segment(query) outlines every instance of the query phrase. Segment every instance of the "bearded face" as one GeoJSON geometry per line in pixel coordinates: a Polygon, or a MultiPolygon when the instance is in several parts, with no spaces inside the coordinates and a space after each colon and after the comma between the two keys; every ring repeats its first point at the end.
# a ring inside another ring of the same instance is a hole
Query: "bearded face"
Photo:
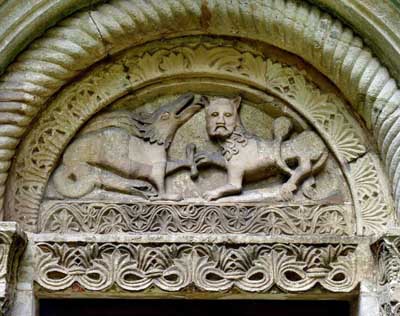
{"type": "Polygon", "coordinates": [[[241,101],[240,96],[232,100],[221,98],[213,100],[209,104],[206,108],[206,126],[207,132],[210,138],[219,139],[223,139],[229,137],[233,132],[235,128],[238,124],[238,109],[241,101]]]}

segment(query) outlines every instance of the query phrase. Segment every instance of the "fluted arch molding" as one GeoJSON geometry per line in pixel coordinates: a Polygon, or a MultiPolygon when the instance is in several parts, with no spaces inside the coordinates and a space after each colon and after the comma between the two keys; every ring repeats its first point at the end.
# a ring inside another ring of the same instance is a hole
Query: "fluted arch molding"
{"type": "Polygon", "coordinates": [[[156,39],[197,34],[232,36],[262,41],[295,54],[307,61],[333,81],[346,97],[374,135],[380,154],[392,183],[392,187],[398,210],[400,193],[400,113],[400,91],[387,70],[356,35],[338,20],[314,6],[293,0],[268,0],[247,2],[222,0],[196,1],[190,0],[162,1],[115,0],[88,10],[79,12],[63,20],[38,39],[11,64],[0,79],[0,203],[2,206],[8,173],[16,148],[32,121],[46,105],[48,100],[66,83],[96,62],[130,47],[156,39]]]}

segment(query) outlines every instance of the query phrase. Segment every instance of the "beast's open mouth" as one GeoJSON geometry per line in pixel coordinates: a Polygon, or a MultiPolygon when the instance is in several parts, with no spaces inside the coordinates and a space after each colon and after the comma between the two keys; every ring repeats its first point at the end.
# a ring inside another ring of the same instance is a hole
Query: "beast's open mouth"
{"type": "Polygon", "coordinates": [[[192,94],[187,94],[183,96],[182,95],[181,105],[177,110],[175,113],[175,117],[178,118],[186,114],[188,111],[192,113],[199,111],[202,107],[200,104],[193,104],[193,103],[195,96],[192,94]]]}

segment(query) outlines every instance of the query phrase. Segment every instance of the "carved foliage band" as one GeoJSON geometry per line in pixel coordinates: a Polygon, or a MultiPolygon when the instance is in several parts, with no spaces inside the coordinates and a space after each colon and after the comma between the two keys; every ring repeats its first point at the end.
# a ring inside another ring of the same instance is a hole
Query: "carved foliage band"
{"type": "Polygon", "coordinates": [[[44,288],[50,290],[64,290],[76,283],[86,290],[101,291],[116,285],[125,291],[138,291],[153,287],[166,291],[178,291],[191,286],[203,291],[219,291],[228,290],[234,287],[244,291],[255,292],[266,291],[275,285],[284,291],[294,292],[308,290],[318,284],[328,291],[345,292],[352,290],[357,283],[355,245],[330,245],[326,246],[292,245],[283,244],[236,246],[174,244],[155,246],[136,244],[88,243],[78,246],[65,243],[38,243],[36,247],[36,260],[37,282],[44,288]]]}
{"type": "Polygon", "coordinates": [[[59,201],[43,203],[39,231],[44,232],[73,233],[71,232],[110,233],[127,232],[140,234],[145,233],[161,233],[165,234],[182,233],[221,233],[246,234],[250,233],[270,235],[283,234],[289,235],[320,234],[352,235],[351,207],[347,206],[331,205],[277,206],[245,205],[236,204],[228,205],[209,204],[209,205],[177,203],[167,205],[158,203],[120,203],[59,201]]]}

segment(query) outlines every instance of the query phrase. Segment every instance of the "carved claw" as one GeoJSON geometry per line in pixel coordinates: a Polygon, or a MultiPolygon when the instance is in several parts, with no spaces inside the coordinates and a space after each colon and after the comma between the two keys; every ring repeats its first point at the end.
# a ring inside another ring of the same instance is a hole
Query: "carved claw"
{"type": "Polygon", "coordinates": [[[157,196],[151,197],[150,196],[150,201],[158,201],[162,200],[173,201],[181,201],[183,199],[182,195],[178,194],[162,194],[157,196]]]}
{"type": "Polygon", "coordinates": [[[297,186],[293,184],[288,184],[286,183],[281,187],[280,192],[282,200],[287,201],[292,200],[294,196],[293,192],[297,189],[297,186]]]}
{"type": "Polygon", "coordinates": [[[220,197],[219,193],[214,190],[212,191],[208,191],[204,192],[203,197],[205,200],[210,201],[218,199],[220,197]]]}
{"type": "Polygon", "coordinates": [[[203,164],[201,163],[206,163],[210,161],[209,156],[208,154],[204,152],[199,152],[201,153],[196,153],[194,156],[194,161],[196,165],[203,164]]]}
{"type": "Polygon", "coordinates": [[[302,186],[302,192],[304,196],[310,199],[312,199],[316,196],[317,192],[316,188],[315,187],[315,180],[312,176],[305,181],[304,182],[302,186]]]}

